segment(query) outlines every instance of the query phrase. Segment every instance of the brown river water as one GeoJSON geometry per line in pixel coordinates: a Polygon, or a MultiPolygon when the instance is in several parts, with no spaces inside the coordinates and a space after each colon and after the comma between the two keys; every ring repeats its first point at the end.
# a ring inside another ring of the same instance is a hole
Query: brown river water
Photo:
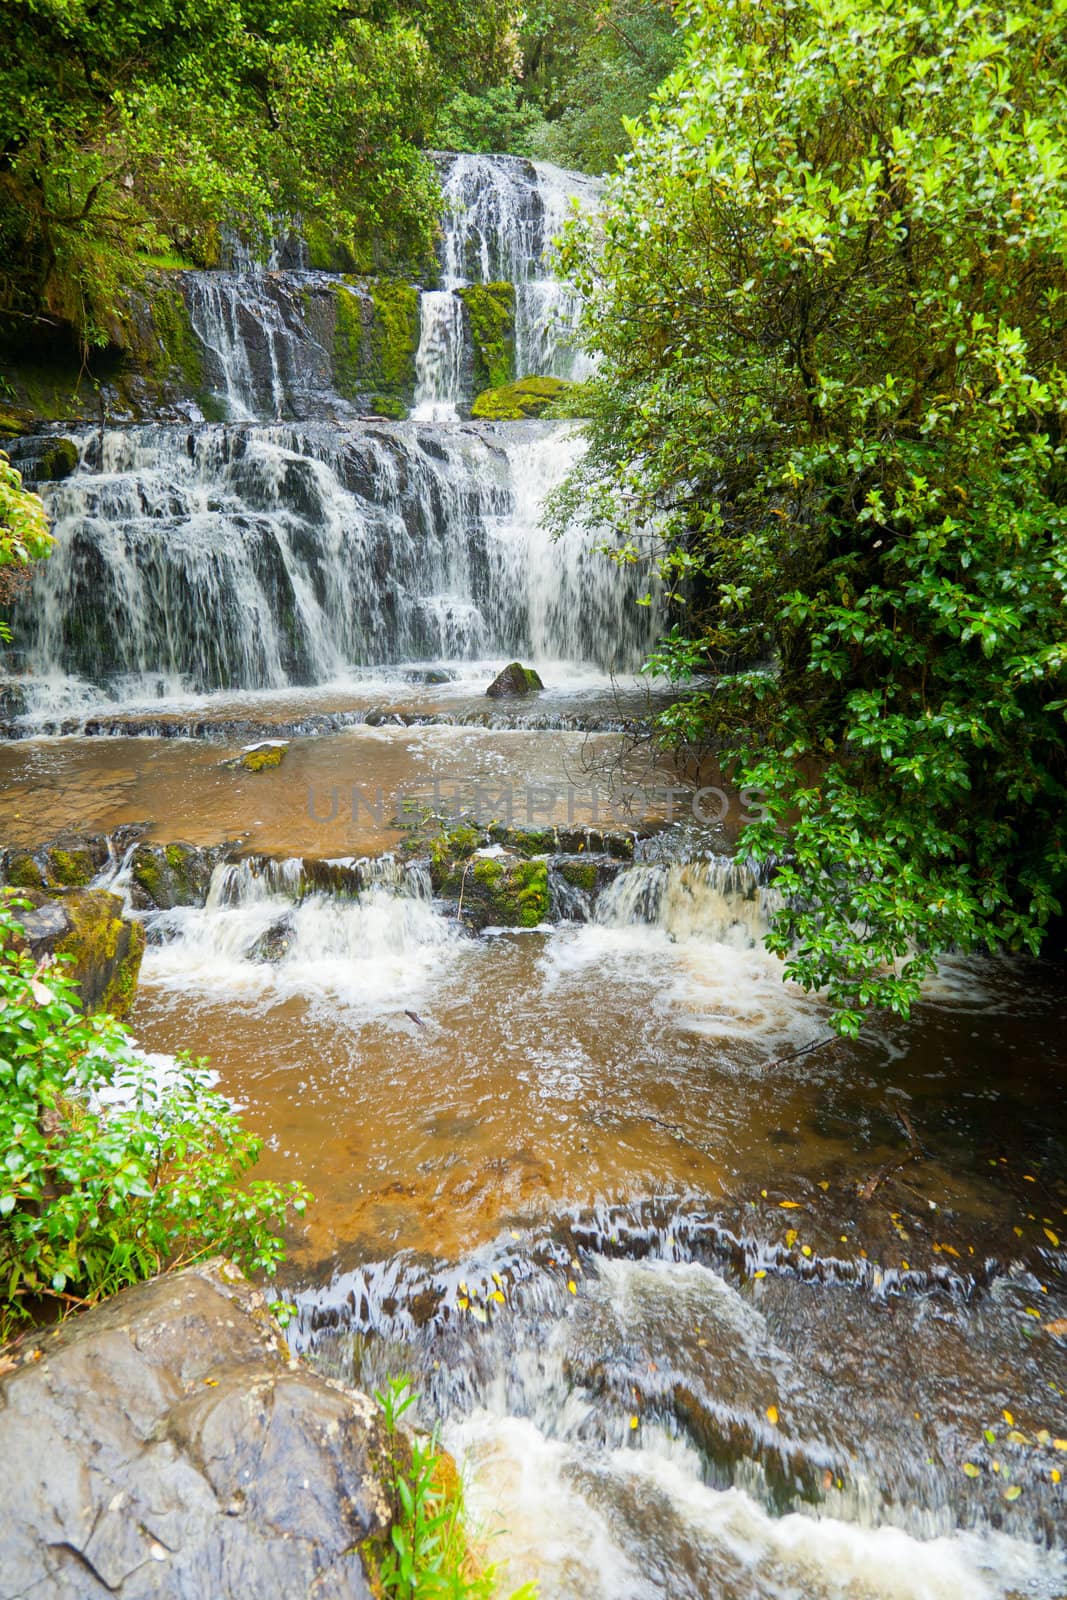
{"type": "MultiPolygon", "coordinates": [[[[1063,1099],[1067,1006],[1060,965],[947,962],[909,1022],[874,1023],[860,1043],[828,1042],[822,1003],[791,988],[759,943],[774,893],[739,881],[723,854],[724,831],[697,827],[682,800],[664,801],[665,774],[620,753],[620,734],[581,727],[492,727],[466,720],[478,707],[444,695],[449,722],[360,724],[294,735],[282,767],[255,775],[224,766],[252,724],[294,723],[293,705],[214,706],[211,729],[34,737],[0,746],[5,842],[33,842],[66,825],[95,831],[152,821],[152,836],[284,856],[379,857],[402,839],[395,796],[496,813],[509,794],[517,822],[609,822],[611,785],[644,785],[640,804],[617,820],[670,826],[642,845],[586,919],[470,936],[411,869],[386,869],[358,895],[305,894],[251,865],[217,869],[208,905],[154,916],[132,1027],[144,1050],[209,1056],[220,1085],[266,1141],[262,1174],[301,1177],[318,1197],[291,1243],[282,1289],[296,1304],[293,1341],[326,1370],[373,1386],[395,1371],[413,1372],[425,1422],[438,1421],[469,1474],[471,1502],[508,1582],[536,1579],[547,1597],[953,1597],[1067,1594],[1062,1551],[1067,1393],[1066,1325],[1067,1115],[1063,1099]],[[256,941],[284,918],[291,938],[282,961],[254,960],[256,941]]],[[[432,689],[402,702],[407,716],[441,713],[432,689]]],[[[344,703],[361,714],[383,703],[380,689],[344,703]]],[[[587,723],[610,721],[599,701],[587,723]]]]}

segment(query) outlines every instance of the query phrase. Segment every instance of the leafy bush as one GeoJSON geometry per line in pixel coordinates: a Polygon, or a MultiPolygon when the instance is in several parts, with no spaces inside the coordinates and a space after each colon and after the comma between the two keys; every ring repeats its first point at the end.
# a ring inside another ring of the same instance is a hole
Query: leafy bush
{"type": "Polygon", "coordinates": [[[660,723],[666,736],[732,751],[738,782],[764,790],[767,816],[742,841],[749,858],[789,855],[778,882],[788,895],[770,942],[802,985],[827,991],[839,1030],[854,1034],[868,1005],[907,1012],[941,949],[1037,949],[1067,884],[1067,735],[1067,136],[1067,0],[1022,0],[1008,12],[986,0],[962,7],[953,0],[767,0],[688,5],[688,56],[659,98],[611,195],[602,235],[573,236],[566,259],[587,302],[586,341],[603,359],[594,389],[589,451],[567,498],[595,525],[613,526],[618,560],[657,559],[681,617],[657,659],[673,675],[711,670],[714,686],[677,705],[660,723]],[[664,541],[649,552],[634,532],[644,525],[664,541]]]}
{"type": "Polygon", "coordinates": [[[289,1207],[300,1213],[309,1197],[301,1185],[242,1181],[260,1153],[260,1142],[245,1131],[223,1097],[206,1088],[203,1064],[180,1059],[172,1075],[162,1076],[136,1051],[127,1032],[110,1017],[82,1015],[75,986],[58,965],[39,964],[21,948],[16,909],[27,904],[7,894],[0,901],[0,1232],[0,1332],[9,1330],[37,1301],[90,1302],[171,1265],[219,1250],[247,1267],[272,1273],[285,1253],[279,1230],[289,1207]]]}
{"type": "MultiPolygon", "coordinates": [[[[48,556],[54,541],[48,530],[48,522],[43,503],[37,495],[23,488],[21,476],[11,464],[7,455],[0,450],[0,605],[8,603],[17,596],[29,575],[31,563],[48,556]]],[[[5,623],[0,619],[0,643],[10,640],[10,633],[5,623]]]]}

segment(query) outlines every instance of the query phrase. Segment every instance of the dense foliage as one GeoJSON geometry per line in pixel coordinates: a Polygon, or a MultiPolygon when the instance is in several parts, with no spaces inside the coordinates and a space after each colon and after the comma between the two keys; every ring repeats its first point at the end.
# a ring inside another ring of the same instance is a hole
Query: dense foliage
{"type": "Polygon", "coordinates": [[[273,216],[300,213],[345,233],[411,249],[429,238],[434,216],[432,171],[417,151],[429,134],[437,107],[461,83],[476,86],[505,74],[516,60],[511,0],[475,0],[461,8],[432,0],[208,0],[193,7],[174,0],[14,0],[5,10],[0,73],[0,315],[66,319],[94,343],[103,341],[119,290],[137,277],[138,257],[161,251],[172,261],[174,246],[202,262],[214,259],[222,226],[234,227],[252,241],[269,233],[273,216]]]}
{"type": "Polygon", "coordinates": [[[614,527],[617,559],[646,560],[645,528],[681,614],[657,661],[678,676],[711,669],[713,680],[662,720],[668,736],[731,751],[738,780],[764,790],[769,816],[742,841],[750,859],[785,854],[779,881],[790,897],[770,940],[801,984],[828,990],[839,1029],[853,1032],[869,1004],[907,1011],[938,952],[951,945],[1037,949],[1064,887],[1067,523],[1067,0],[1022,0],[1011,8],[952,0],[727,0],[690,6],[687,58],[664,89],[613,189],[603,236],[590,229],[570,243],[567,262],[589,300],[585,335],[603,357],[590,454],[569,495],[592,523],[614,527]]]}
{"type": "Polygon", "coordinates": [[[445,147],[478,152],[500,151],[539,157],[593,173],[609,172],[629,143],[624,121],[644,114],[652,94],[677,61],[680,46],[670,0],[535,0],[525,8],[519,40],[522,55],[519,76],[476,92],[463,88],[445,107],[438,124],[438,142],[445,147]]]}
{"type": "Polygon", "coordinates": [[[124,1029],[109,1017],[82,1015],[75,986],[59,966],[39,966],[20,944],[21,927],[10,897],[0,901],[0,1234],[0,1337],[32,1306],[51,1297],[89,1302],[167,1266],[215,1250],[231,1255],[247,1267],[272,1271],[284,1252],[278,1230],[289,1207],[302,1212],[307,1198],[301,1186],[248,1181],[245,1175],[259,1155],[260,1143],[243,1129],[226,1100],[206,1087],[202,1067],[181,1061],[164,1077],[136,1051],[124,1029]]]}
{"type": "MultiPolygon", "coordinates": [[[[39,496],[24,488],[21,477],[4,452],[0,450],[0,610],[15,598],[30,575],[31,563],[48,556],[54,541],[48,530],[47,514],[39,496]]],[[[0,617],[0,643],[10,640],[10,629],[0,617]]]]}

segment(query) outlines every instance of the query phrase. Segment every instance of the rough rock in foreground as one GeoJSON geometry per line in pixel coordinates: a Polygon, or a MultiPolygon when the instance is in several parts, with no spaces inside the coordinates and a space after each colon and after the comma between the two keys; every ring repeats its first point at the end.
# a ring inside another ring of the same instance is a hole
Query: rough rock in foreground
{"type": "Polygon", "coordinates": [[[18,1352],[19,1367],[0,1380],[0,1459],[3,1463],[3,1514],[0,1518],[0,1595],[3,1600],[92,1600],[115,1594],[125,1600],[247,1600],[264,1595],[286,1600],[367,1600],[370,1594],[358,1546],[388,1527],[389,1507],[374,1466],[382,1450],[377,1409],[367,1397],[319,1377],[294,1360],[266,1309],[264,1297],[228,1264],[217,1260],[124,1292],[56,1330],[42,1331],[18,1352]]]}

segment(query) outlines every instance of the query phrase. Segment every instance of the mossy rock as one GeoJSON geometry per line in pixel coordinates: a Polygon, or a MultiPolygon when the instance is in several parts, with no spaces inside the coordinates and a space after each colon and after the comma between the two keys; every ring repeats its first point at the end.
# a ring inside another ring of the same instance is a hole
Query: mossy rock
{"type": "Polygon", "coordinates": [[[492,821],[488,828],[488,834],[492,842],[520,854],[527,856],[554,853],[558,848],[557,830],[550,825],[542,828],[516,826],[492,821]]]}
{"type": "Polygon", "coordinates": [[[264,741],[245,748],[239,755],[223,764],[229,766],[242,768],[246,771],[253,773],[276,768],[280,766],[289,748],[288,741],[264,741]]]}
{"type": "Polygon", "coordinates": [[[492,421],[528,420],[540,417],[560,403],[574,385],[565,380],[554,377],[525,377],[515,382],[488,389],[478,394],[472,405],[471,414],[474,419],[492,421]]]}
{"type": "Polygon", "coordinates": [[[463,305],[465,326],[472,355],[472,377],[474,390],[478,392],[495,389],[511,384],[515,378],[515,339],[516,297],[514,285],[504,282],[477,284],[460,289],[458,295],[463,305]]]}
{"type": "Polygon", "coordinates": [[[37,463],[37,481],[60,481],[71,475],[76,469],[79,463],[79,452],[76,444],[68,438],[58,438],[52,441],[37,463]]]}
{"type": "Polygon", "coordinates": [[[143,908],[170,909],[176,906],[201,906],[205,903],[213,869],[229,847],[204,848],[178,842],[165,845],[138,845],[131,860],[131,877],[145,899],[134,902],[143,908]]]}
{"type": "Polygon", "coordinates": [[[24,850],[13,850],[6,853],[3,859],[3,873],[4,881],[8,886],[25,890],[43,890],[46,886],[46,874],[31,852],[24,850]]]}
{"type": "Polygon", "coordinates": [[[464,862],[453,862],[440,888],[446,897],[456,899],[465,921],[476,930],[489,926],[533,928],[547,919],[550,909],[547,865],[544,860],[529,860],[507,852],[490,855],[473,855],[464,862]]]}
{"type": "Polygon", "coordinates": [[[332,354],[332,377],[337,393],[360,408],[370,407],[378,414],[402,420],[413,405],[416,382],[416,359],[420,330],[419,293],[413,285],[401,282],[360,282],[347,278],[335,291],[336,316],[332,354]]]}
{"type": "Polygon", "coordinates": [[[506,698],[517,697],[543,690],[544,684],[534,669],[523,667],[520,662],[515,661],[508,664],[498,675],[486,690],[486,696],[493,698],[506,698]]]}
{"type": "Polygon", "coordinates": [[[145,945],[144,931],[140,924],[123,919],[121,898],[103,890],[74,890],[55,904],[62,913],[64,930],[52,945],[52,954],[74,958],[68,973],[79,985],[83,1009],[88,1012],[106,1011],[118,1018],[126,1017],[134,1002],[139,971],[145,945]]]}
{"type": "Polygon", "coordinates": [[[556,869],[560,877],[571,886],[593,896],[598,886],[599,870],[598,863],[594,860],[585,860],[569,858],[564,858],[556,862],[556,869]]]}
{"type": "Polygon", "coordinates": [[[51,881],[56,886],[73,888],[86,887],[95,875],[97,868],[88,849],[52,847],[47,853],[47,857],[51,881]]]}

